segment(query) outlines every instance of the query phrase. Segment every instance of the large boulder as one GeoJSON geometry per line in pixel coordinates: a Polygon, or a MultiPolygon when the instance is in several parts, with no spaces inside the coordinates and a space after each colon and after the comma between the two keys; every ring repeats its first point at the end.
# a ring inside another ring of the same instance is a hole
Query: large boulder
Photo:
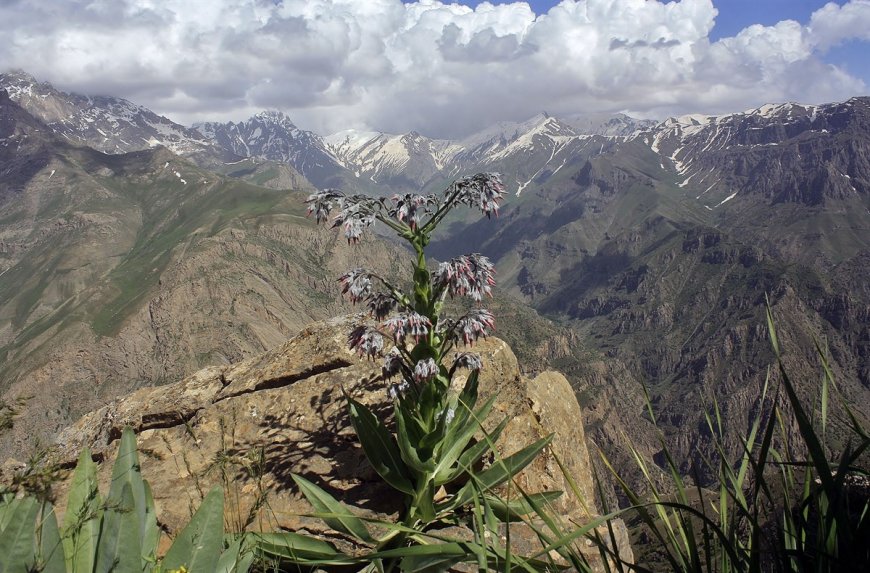
{"type": "MultiPolygon", "coordinates": [[[[100,479],[106,489],[122,429],[129,425],[137,432],[143,476],[151,483],[161,525],[171,535],[183,527],[206,492],[216,484],[227,489],[226,520],[230,528],[303,530],[328,537],[331,533],[321,521],[303,516],[312,511],[291,480],[293,472],[309,478],[364,514],[386,518],[398,516],[397,498],[369,465],[359,445],[346,412],[344,392],[369,406],[376,414],[386,419],[391,411],[379,363],[362,359],[346,348],[351,317],[311,325],[296,336],[271,351],[232,366],[208,367],[175,384],[141,389],[88,414],[59,435],[55,455],[69,474],[82,448],[88,447],[100,465],[100,479]]],[[[501,454],[510,454],[553,432],[553,443],[515,479],[526,492],[560,490],[566,493],[555,503],[554,510],[576,522],[590,519],[597,511],[590,463],[579,405],[567,380],[557,372],[546,372],[531,380],[520,374],[516,357],[505,342],[493,337],[474,346],[484,361],[480,382],[482,400],[496,393],[494,412],[486,423],[493,426],[506,415],[511,419],[498,444],[501,454]],[[582,496],[577,499],[558,462],[569,472],[582,496]]],[[[68,475],[56,488],[59,508],[64,508],[68,475]]],[[[630,551],[625,540],[622,551],[630,551]]]]}

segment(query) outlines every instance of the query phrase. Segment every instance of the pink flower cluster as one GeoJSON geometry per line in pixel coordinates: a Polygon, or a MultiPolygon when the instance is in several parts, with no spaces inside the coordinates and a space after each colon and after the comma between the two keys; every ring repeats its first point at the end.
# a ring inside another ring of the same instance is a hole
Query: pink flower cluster
{"type": "Polygon", "coordinates": [[[454,182],[452,189],[459,191],[457,202],[473,207],[477,207],[489,218],[491,214],[498,215],[498,202],[506,195],[506,190],[497,173],[480,173],[475,175],[466,177],[454,182]]]}
{"type": "Polygon", "coordinates": [[[439,264],[434,280],[436,287],[443,289],[447,288],[451,297],[468,295],[478,302],[482,300],[483,295],[491,296],[491,289],[495,285],[494,274],[494,266],[488,258],[476,253],[455,258],[447,262],[439,264]]]}
{"type": "Polygon", "coordinates": [[[410,336],[417,343],[423,337],[427,336],[432,326],[431,321],[426,317],[415,312],[409,313],[401,313],[385,321],[384,326],[392,332],[395,342],[400,345],[405,343],[405,339],[410,336]]]}
{"type": "Polygon", "coordinates": [[[457,342],[461,339],[464,345],[471,345],[479,338],[486,338],[488,335],[488,331],[494,328],[494,315],[489,311],[485,309],[473,309],[457,321],[452,330],[452,335],[457,342]]]}

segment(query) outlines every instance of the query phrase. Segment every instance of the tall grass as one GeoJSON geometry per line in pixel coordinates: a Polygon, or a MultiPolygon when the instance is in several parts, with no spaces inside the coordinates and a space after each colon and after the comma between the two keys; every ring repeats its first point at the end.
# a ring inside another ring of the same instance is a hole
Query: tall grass
{"type": "MultiPolygon", "coordinates": [[[[602,453],[602,459],[610,476],[632,504],[618,514],[635,517],[647,528],[653,548],[664,562],[654,565],[627,562],[598,539],[599,547],[610,554],[617,570],[739,573],[770,572],[870,572],[870,490],[867,467],[860,462],[870,443],[870,437],[852,407],[840,394],[822,346],[816,347],[823,374],[816,408],[810,408],[800,400],[795,381],[784,364],[772,314],[768,308],[767,321],[770,338],[776,358],[760,396],[761,409],[740,441],[742,452],[735,458],[725,448],[725,436],[730,429],[715,398],[705,415],[707,427],[713,437],[714,455],[702,461],[716,477],[710,490],[693,484],[678,471],[678,466],[659,431],[669,488],[663,489],[656,478],[658,473],[629,442],[629,447],[649,493],[645,496],[629,485],[620,468],[615,468],[602,453]],[[825,438],[831,421],[832,399],[836,399],[845,417],[850,436],[837,456],[829,453],[825,438]]],[[[649,416],[656,419],[647,395],[649,416]]]]}

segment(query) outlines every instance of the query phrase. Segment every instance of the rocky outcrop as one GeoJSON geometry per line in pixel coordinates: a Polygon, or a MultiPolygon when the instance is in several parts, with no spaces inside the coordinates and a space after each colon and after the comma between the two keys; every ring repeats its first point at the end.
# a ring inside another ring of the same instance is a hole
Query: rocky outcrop
{"type": "MultiPolygon", "coordinates": [[[[398,514],[397,500],[369,466],[347,417],[343,391],[366,404],[380,415],[388,416],[389,405],[378,363],[363,360],[345,347],[350,319],[335,319],[309,326],[298,335],[269,352],[234,365],[207,368],[173,385],[145,388],[89,414],[64,431],[57,440],[56,459],[70,472],[81,449],[88,446],[100,464],[101,481],[107,487],[122,427],[131,426],[137,431],[143,474],[152,486],[161,524],[171,535],[186,523],[205,492],[216,484],[227,487],[227,523],[236,528],[304,530],[329,537],[332,533],[318,520],[303,516],[311,511],[293,483],[291,474],[302,474],[367,515],[388,518],[398,514]]],[[[492,338],[474,347],[482,357],[481,398],[498,395],[489,423],[494,425],[504,417],[511,419],[498,445],[502,454],[511,454],[546,434],[556,433],[551,446],[517,477],[516,482],[527,491],[565,490],[553,509],[568,520],[585,521],[597,512],[589,459],[579,405],[567,380],[557,372],[545,372],[532,379],[521,376],[515,355],[504,341],[492,338]],[[558,464],[557,457],[576,483],[583,499],[577,499],[558,464]]],[[[65,506],[66,484],[64,480],[57,488],[59,509],[65,506]]],[[[621,522],[617,526],[623,551],[629,551],[625,529],[621,522]]]]}

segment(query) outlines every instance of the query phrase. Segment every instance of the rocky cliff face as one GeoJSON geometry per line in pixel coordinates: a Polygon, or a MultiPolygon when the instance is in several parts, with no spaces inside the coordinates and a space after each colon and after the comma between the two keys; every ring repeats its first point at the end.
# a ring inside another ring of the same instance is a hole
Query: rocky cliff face
{"type": "Polygon", "coordinates": [[[445,254],[463,244],[479,244],[482,252],[497,261],[501,286],[522,297],[543,315],[571,324],[582,341],[600,355],[589,359],[606,370],[597,374],[581,363],[571,368],[559,364],[597,412],[591,435],[614,457],[622,455],[612,433],[623,432],[652,455],[658,448],[646,441],[649,428],[637,399],[641,382],[649,388],[674,454],[689,465],[694,454],[710,446],[700,412],[715,396],[737,434],[758,411],[756,403],[772,359],[765,323],[765,303],[769,299],[782,337],[787,337],[791,370],[809,404],[817,398],[818,360],[813,340],[824,340],[838,380],[852,404],[870,405],[870,348],[867,344],[868,293],[865,268],[870,247],[870,141],[867,137],[868,99],[858,98],[843,103],[812,107],[782,105],[727,116],[675,118],[544,179],[504,205],[498,224],[475,223],[434,245],[437,255],[445,254]],[[636,415],[613,416],[624,407],[636,415]]]}
{"type": "MultiPolygon", "coordinates": [[[[137,431],[144,477],[151,483],[161,525],[171,533],[179,530],[206,491],[214,485],[229,487],[227,521],[237,527],[302,530],[329,537],[336,535],[317,520],[303,516],[311,511],[289,478],[292,473],[302,474],[369,516],[390,518],[399,512],[388,489],[369,466],[352,432],[342,395],[344,391],[386,416],[390,407],[378,364],[361,359],[345,347],[350,322],[347,318],[309,325],[297,336],[266,353],[232,365],[206,368],[175,384],[139,390],[89,414],[62,432],[57,441],[56,460],[71,469],[81,448],[88,447],[100,464],[101,480],[108,482],[121,428],[130,425],[137,431]]],[[[528,491],[562,490],[567,493],[554,504],[553,511],[578,520],[587,520],[596,512],[595,495],[580,409],[567,380],[557,372],[545,372],[532,379],[521,376],[515,355],[503,341],[492,338],[474,347],[482,357],[481,393],[484,398],[495,394],[499,397],[487,425],[491,428],[504,417],[511,419],[498,445],[502,455],[511,453],[548,434],[556,433],[551,447],[517,477],[517,483],[528,491]],[[582,499],[575,498],[554,456],[558,456],[582,493],[582,499]]],[[[623,526],[617,522],[620,545],[630,555],[623,526]]],[[[64,506],[65,484],[59,488],[59,508],[64,506]]]]}
{"type": "Polygon", "coordinates": [[[198,132],[180,125],[145,108],[123,99],[109,96],[89,96],[65,92],[55,89],[51,84],[38,82],[35,78],[21,71],[0,74],[0,88],[5,88],[13,99],[29,113],[43,121],[56,134],[68,141],[85,145],[102,152],[114,154],[141,150],[161,145],[178,154],[189,156],[210,154],[217,157],[224,155],[221,149],[214,147],[211,142],[198,132]]]}

